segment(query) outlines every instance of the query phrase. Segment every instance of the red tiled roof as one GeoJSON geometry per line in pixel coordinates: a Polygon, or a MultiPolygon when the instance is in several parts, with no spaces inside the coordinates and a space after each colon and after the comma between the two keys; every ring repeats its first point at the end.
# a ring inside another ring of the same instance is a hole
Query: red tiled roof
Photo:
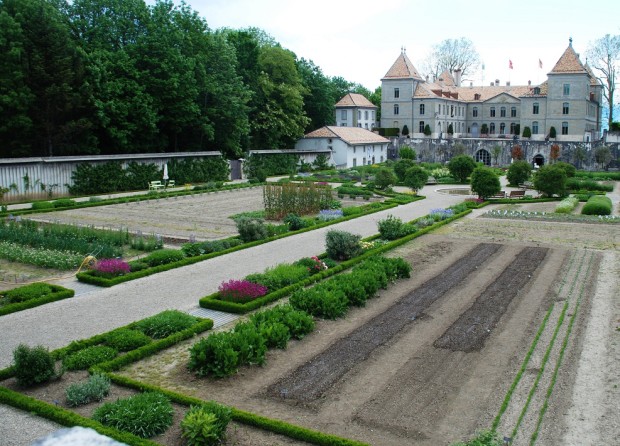
{"type": "Polygon", "coordinates": [[[477,101],[483,102],[504,93],[517,98],[526,95],[532,87],[526,86],[491,86],[457,87],[445,85],[441,85],[437,83],[424,83],[418,84],[414,94],[414,98],[445,98],[449,97],[455,99],[466,102],[477,101]],[[477,99],[475,95],[479,95],[477,99]]]}
{"type": "Polygon", "coordinates": [[[405,52],[401,52],[401,53],[390,69],[388,71],[384,77],[384,79],[411,79],[411,78],[422,81],[424,80],[419,73],[410,60],[407,56],[405,52]]]}
{"type": "Polygon", "coordinates": [[[550,73],[561,74],[569,73],[573,74],[578,73],[587,73],[587,71],[584,67],[580,60],[578,54],[574,50],[571,43],[560,58],[550,73]]]}
{"type": "Polygon", "coordinates": [[[351,106],[355,107],[378,108],[364,96],[360,94],[354,93],[349,93],[343,97],[336,105],[336,107],[347,107],[351,106]]]}
{"type": "Polygon", "coordinates": [[[309,133],[304,136],[304,138],[339,138],[351,145],[379,143],[388,143],[389,140],[381,136],[366,129],[354,127],[325,126],[309,133]]]}

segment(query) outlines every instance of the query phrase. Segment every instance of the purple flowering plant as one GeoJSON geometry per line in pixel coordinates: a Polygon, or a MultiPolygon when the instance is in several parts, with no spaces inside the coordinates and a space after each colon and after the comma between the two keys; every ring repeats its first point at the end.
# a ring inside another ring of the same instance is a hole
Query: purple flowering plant
{"type": "Polygon", "coordinates": [[[97,261],[95,265],[94,270],[98,273],[105,274],[103,275],[117,276],[126,274],[130,272],[130,267],[128,263],[120,259],[113,258],[109,259],[102,259],[97,261]]]}
{"type": "Polygon", "coordinates": [[[245,280],[238,280],[233,279],[224,282],[219,286],[220,298],[223,300],[242,303],[247,302],[259,297],[263,296],[268,292],[268,287],[245,280]]]}

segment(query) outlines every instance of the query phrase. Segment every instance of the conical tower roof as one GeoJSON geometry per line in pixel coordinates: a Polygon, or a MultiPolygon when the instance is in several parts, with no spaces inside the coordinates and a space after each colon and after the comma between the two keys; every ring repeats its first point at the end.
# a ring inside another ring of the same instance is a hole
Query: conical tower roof
{"type": "Polygon", "coordinates": [[[420,81],[424,81],[415,67],[407,56],[405,51],[403,50],[392,66],[385,75],[382,80],[387,79],[414,79],[420,81]]]}
{"type": "Polygon", "coordinates": [[[572,39],[571,37],[569,45],[554,67],[549,74],[572,74],[583,73],[587,74],[589,72],[587,70],[581,62],[578,54],[574,50],[572,46],[572,39]]]}

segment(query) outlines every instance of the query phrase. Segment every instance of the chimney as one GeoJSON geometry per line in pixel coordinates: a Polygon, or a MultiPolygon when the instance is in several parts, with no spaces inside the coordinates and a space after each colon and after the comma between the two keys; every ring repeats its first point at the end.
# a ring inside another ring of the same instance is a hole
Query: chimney
{"type": "Polygon", "coordinates": [[[473,82],[470,82],[470,88],[473,88],[473,82]]]}
{"type": "Polygon", "coordinates": [[[510,85],[510,81],[507,81],[506,84],[507,87],[511,86],[510,85]]]}
{"type": "Polygon", "coordinates": [[[531,86],[531,80],[528,80],[528,86],[531,86]]]}
{"type": "Polygon", "coordinates": [[[454,72],[456,86],[459,87],[461,86],[461,80],[462,70],[460,69],[455,69],[454,72]]]}
{"type": "Polygon", "coordinates": [[[492,80],[490,83],[490,86],[494,86],[495,84],[492,80]]]}
{"type": "Polygon", "coordinates": [[[499,79],[496,79],[495,82],[495,86],[499,86],[500,84],[500,83],[499,79]]]}

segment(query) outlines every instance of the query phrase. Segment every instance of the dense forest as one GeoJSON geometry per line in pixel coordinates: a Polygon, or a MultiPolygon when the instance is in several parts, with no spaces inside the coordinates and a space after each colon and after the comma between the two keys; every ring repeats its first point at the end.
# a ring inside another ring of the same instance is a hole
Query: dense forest
{"type": "Polygon", "coordinates": [[[299,57],[259,29],[209,29],[208,18],[201,17],[188,5],[159,0],[152,7],[138,0],[0,0],[0,157],[49,156],[216,150],[231,158],[241,157],[246,149],[287,149],[306,132],[334,122],[333,104],[349,91],[361,93],[379,106],[380,90],[371,92],[340,77],[328,77],[312,62],[299,57]]]}

